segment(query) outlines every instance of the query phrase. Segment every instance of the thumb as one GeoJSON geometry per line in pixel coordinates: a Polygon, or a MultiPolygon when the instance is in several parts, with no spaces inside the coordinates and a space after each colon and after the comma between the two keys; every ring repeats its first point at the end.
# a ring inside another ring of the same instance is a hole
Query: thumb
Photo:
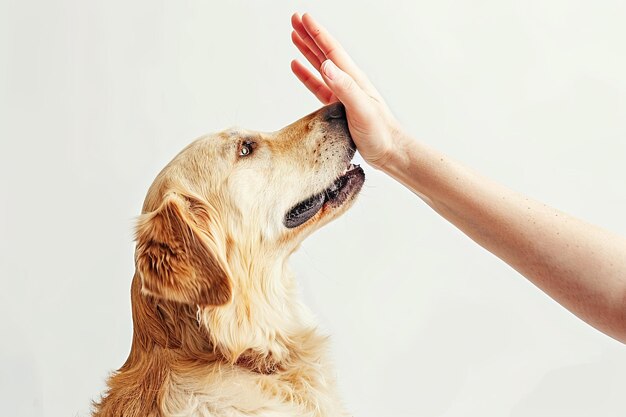
{"type": "Polygon", "coordinates": [[[339,68],[329,59],[328,59],[321,64],[321,73],[325,82],[339,100],[349,109],[351,108],[358,111],[368,104],[368,97],[352,77],[339,68]]]}

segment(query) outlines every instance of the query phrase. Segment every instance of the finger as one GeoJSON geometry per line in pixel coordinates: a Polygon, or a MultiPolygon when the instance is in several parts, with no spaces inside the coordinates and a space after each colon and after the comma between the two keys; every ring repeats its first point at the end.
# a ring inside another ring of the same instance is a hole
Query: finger
{"type": "Polygon", "coordinates": [[[316,21],[306,12],[300,19],[302,25],[310,36],[314,41],[322,53],[327,59],[331,59],[337,66],[352,77],[359,85],[363,89],[371,96],[380,97],[379,93],[366,76],[359,68],[337,40],[335,40],[325,28],[316,21]]]}
{"type": "MultiPolygon", "coordinates": [[[[338,41],[334,39],[326,29],[317,22],[306,12],[300,19],[302,27],[304,28],[308,36],[315,44],[317,48],[326,59],[330,59],[340,68],[355,78],[360,75],[360,71],[351,58],[339,43],[338,41]]],[[[320,53],[315,55],[319,57],[320,53]]],[[[304,36],[300,36],[305,40],[304,36]]]]}
{"type": "Polygon", "coordinates": [[[292,34],[292,42],[311,64],[315,69],[319,71],[320,69],[321,61],[317,57],[308,47],[300,37],[297,32],[293,31],[292,34]]]}
{"type": "Polygon", "coordinates": [[[353,112],[361,117],[364,117],[371,105],[371,98],[356,82],[350,75],[339,68],[330,59],[323,62],[321,67],[323,79],[327,86],[334,94],[345,106],[348,112],[353,112]]]}
{"type": "Polygon", "coordinates": [[[328,104],[337,101],[337,98],[324,82],[319,79],[314,75],[302,64],[296,60],[291,61],[291,68],[296,77],[324,104],[328,104]]]}
{"type": "Polygon", "coordinates": [[[296,32],[300,37],[304,43],[318,59],[320,63],[324,61],[326,57],[309,34],[303,25],[302,19],[297,12],[292,17],[292,26],[296,32]]]}

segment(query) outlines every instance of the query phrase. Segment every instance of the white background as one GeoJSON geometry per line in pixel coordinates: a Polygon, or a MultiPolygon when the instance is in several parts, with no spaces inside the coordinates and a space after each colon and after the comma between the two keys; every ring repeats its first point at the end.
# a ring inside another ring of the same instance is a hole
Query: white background
{"type": "MultiPolygon", "coordinates": [[[[132,225],[153,177],[183,146],[201,134],[236,125],[259,130],[275,130],[316,109],[320,105],[291,75],[288,62],[299,54],[290,43],[290,16],[293,11],[310,11],[336,35],[373,80],[409,132],[474,169],[532,197],[621,234],[626,234],[626,4],[622,1],[523,0],[517,1],[205,1],[1,1],[0,10],[0,415],[4,416],[86,416],[90,401],[100,396],[107,373],[123,364],[131,343],[129,287],[133,271],[132,225]]],[[[367,181],[359,201],[349,213],[308,239],[292,261],[305,299],[331,337],[342,394],[354,416],[623,416],[626,387],[626,347],[581,322],[496,258],[473,243],[400,185],[366,166],[367,181]]]]}

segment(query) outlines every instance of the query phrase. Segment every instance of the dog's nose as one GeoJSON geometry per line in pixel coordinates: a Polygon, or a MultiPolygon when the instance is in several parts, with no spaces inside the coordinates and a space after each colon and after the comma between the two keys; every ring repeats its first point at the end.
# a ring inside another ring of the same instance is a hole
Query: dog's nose
{"type": "Polygon", "coordinates": [[[326,111],[325,115],[326,120],[331,121],[334,119],[345,119],[346,115],[345,108],[343,104],[339,102],[326,106],[326,111]]]}

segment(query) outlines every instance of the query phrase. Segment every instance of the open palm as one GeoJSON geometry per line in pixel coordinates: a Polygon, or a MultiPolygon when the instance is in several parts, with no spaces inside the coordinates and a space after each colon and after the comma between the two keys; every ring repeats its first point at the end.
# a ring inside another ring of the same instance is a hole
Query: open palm
{"type": "Polygon", "coordinates": [[[291,62],[292,71],[305,86],[325,105],[339,100],[345,105],[349,128],[353,139],[360,153],[367,162],[378,168],[382,168],[392,149],[393,138],[399,132],[398,124],[379,93],[338,42],[308,14],[301,16],[295,13],[291,20],[293,28],[292,41],[303,55],[322,77],[321,80],[296,59],[291,62]]]}

